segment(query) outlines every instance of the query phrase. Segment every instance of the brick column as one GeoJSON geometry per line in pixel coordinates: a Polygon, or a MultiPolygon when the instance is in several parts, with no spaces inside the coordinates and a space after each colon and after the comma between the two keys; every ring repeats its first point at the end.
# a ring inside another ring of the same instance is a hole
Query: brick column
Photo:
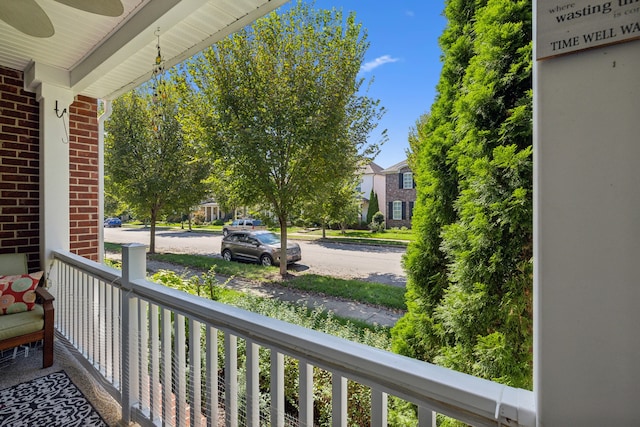
{"type": "Polygon", "coordinates": [[[76,96],[74,102],[70,107],[69,124],[70,200],[70,248],[72,252],[92,260],[99,262],[99,229],[102,225],[99,209],[99,169],[97,99],[81,96],[76,96]]]}
{"type": "Polygon", "coordinates": [[[0,253],[28,253],[29,269],[32,271],[40,267],[39,254],[40,234],[39,211],[39,136],[39,107],[34,94],[24,91],[23,75],[21,71],[0,67],[0,253]]]}

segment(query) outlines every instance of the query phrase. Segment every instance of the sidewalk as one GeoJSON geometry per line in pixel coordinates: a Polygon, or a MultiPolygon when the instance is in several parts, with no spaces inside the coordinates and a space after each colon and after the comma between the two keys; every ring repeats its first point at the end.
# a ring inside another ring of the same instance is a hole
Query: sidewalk
{"type": "MultiPolygon", "coordinates": [[[[338,316],[362,321],[381,326],[392,327],[404,313],[397,311],[341,299],[288,288],[272,284],[258,284],[239,279],[235,279],[226,285],[231,288],[267,298],[274,298],[313,308],[320,306],[338,316]]],[[[172,270],[180,274],[186,273],[187,277],[191,275],[201,275],[202,271],[170,263],[147,260],[147,270],[152,273],[162,270],[172,270]]],[[[218,281],[223,282],[227,281],[227,276],[219,276],[218,281]]]]}

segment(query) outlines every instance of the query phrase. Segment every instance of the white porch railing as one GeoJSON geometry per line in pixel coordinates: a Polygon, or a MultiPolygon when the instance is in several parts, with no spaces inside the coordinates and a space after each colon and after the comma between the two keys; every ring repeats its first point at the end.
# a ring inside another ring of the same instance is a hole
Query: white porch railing
{"type": "Polygon", "coordinates": [[[50,280],[56,299],[56,327],[84,356],[113,388],[112,392],[122,405],[123,419],[144,424],[230,426],[286,425],[313,426],[313,366],[323,369],[332,375],[332,426],[347,426],[347,380],[355,381],[371,388],[371,408],[360,408],[369,411],[373,426],[387,426],[387,396],[396,396],[419,406],[419,426],[435,426],[435,413],[441,413],[473,425],[484,426],[535,426],[535,408],[533,392],[513,388],[269,318],[145,281],[146,259],[145,246],[135,244],[123,246],[123,271],[119,271],[66,252],[56,252],[50,280]],[[284,388],[284,357],[297,359],[299,370],[299,412],[292,421],[285,413],[284,388]],[[269,352],[271,362],[267,372],[261,372],[258,355],[261,348],[269,352]],[[261,380],[266,374],[270,378],[267,410],[260,394],[261,380]],[[238,366],[239,345],[244,344],[244,366],[238,366]]]}

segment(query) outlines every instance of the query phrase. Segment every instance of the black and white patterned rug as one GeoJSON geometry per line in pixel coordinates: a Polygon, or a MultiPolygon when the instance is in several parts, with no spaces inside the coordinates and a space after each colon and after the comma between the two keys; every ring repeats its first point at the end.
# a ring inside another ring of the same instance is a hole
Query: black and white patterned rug
{"type": "Polygon", "coordinates": [[[22,427],[43,426],[49,427],[86,426],[108,426],[102,418],[75,385],[64,371],[60,371],[0,391],[0,426],[22,427]]]}

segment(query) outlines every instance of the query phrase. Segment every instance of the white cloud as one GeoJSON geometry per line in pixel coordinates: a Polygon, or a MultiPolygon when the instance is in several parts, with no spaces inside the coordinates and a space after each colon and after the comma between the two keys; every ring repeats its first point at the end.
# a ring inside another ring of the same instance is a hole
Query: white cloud
{"type": "Polygon", "coordinates": [[[378,67],[387,63],[391,63],[399,61],[399,58],[394,58],[389,55],[384,55],[377,58],[372,61],[366,63],[362,65],[360,71],[364,72],[368,72],[378,67]]]}
{"type": "Polygon", "coordinates": [[[410,10],[407,10],[405,13],[406,16],[413,18],[415,15],[414,11],[410,10]]]}

